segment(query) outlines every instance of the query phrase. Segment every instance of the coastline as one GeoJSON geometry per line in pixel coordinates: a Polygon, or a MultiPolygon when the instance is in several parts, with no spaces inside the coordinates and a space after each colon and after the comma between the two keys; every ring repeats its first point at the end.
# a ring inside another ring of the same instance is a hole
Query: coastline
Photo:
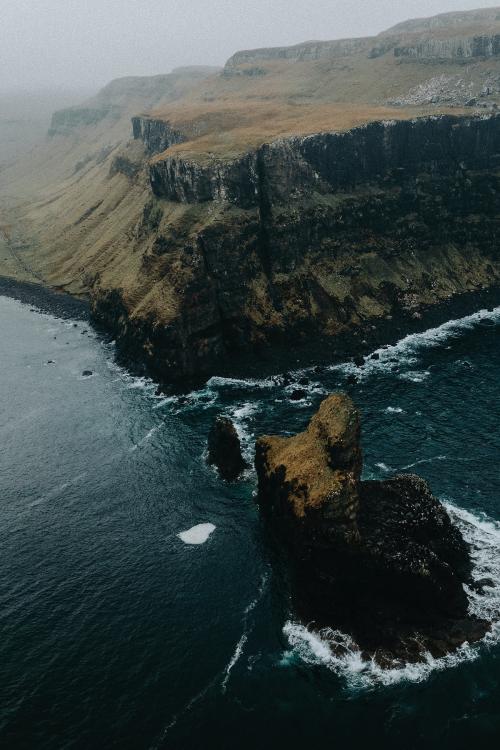
{"type": "Polygon", "coordinates": [[[90,321],[90,305],[88,301],[74,297],[67,293],[45,285],[27,281],[22,281],[0,275],[0,296],[10,297],[28,305],[32,305],[41,311],[66,319],[70,318],[79,320],[90,321]]]}
{"type": "MultiPolygon", "coordinates": [[[[117,339],[116,360],[133,374],[147,375],[160,384],[161,389],[166,392],[184,393],[201,386],[214,376],[227,377],[267,377],[292,370],[313,367],[323,367],[364,356],[378,348],[394,344],[406,335],[422,332],[450,320],[465,316],[484,308],[488,309],[500,305],[500,286],[493,286],[487,289],[476,290],[453,296],[447,300],[419,308],[417,317],[414,311],[395,311],[389,318],[368,320],[362,325],[346,330],[333,337],[317,337],[308,342],[302,341],[298,343],[288,340],[276,341],[264,348],[247,351],[229,351],[220,366],[195,378],[175,382],[162,380],[161,365],[149,365],[127,346],[121,346],[117,339]]],[[[89,301],[77,298],[65,292],[40,284],[0,276],[0,295],[11,297],[40,310],[65,319],[71,318],[88,322],[103,335],[113,338],[113,332],[93,316],[89,301]]],[[[138,341],[134,349],[140,353],[142,343],[138,341]]]]}

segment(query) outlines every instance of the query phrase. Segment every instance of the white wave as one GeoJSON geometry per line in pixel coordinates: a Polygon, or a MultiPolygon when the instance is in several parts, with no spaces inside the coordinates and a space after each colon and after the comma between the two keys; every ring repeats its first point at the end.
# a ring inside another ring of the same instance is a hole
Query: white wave
{"type": "Polygon", "coordinates": [[[443,455],[438,456],[426,459],[422,459],[407,465],[400,468],[399,471],[405,471],[420,465],[431,463],[448,460],[447,456],[443,455]]]}
{"type": "Polygon", "coordinates": [[[375,464],[376,467],[385,473],[389,473],[394,470],[383,462],[379,462],[375,464]]]}
{"type": "Polygon", "coordinates": [[[222,683],[222,691],[225,692],[228,682],[230,678],[230,674],[233,668],[240,658],[243,652],[244,647],[248,639],[248,636],[245,632],[241,637],[237,644],[236,648],[226,669],[224,677],[222,683]]]}
{"type": "Polygon", "coordinates": [[[227,413],[234,425],[237,433],[240,440],[243,456],[249,467],[253,467],[254,459],[254,451],[255,435],[251,430],[248,423],[251,418],[258,410],[260,402],[245,402],[232,407],[227,413]]]}
{"type": "MultiPolygon", "coordinates": [[[[379,348],[364,358],[364,363],[359,367],[351,362],[333,365],[328,369],[340,371],[346,374],[354,373],[361,378],[383,371],[393,371],[416,364],[422,351],[441,346],[452,339],[457,338],[465,332],[486,321],[496,324],[500,323],[500,306],[490,310],[481,310],[465,317],[448,321],[439,326],[417,333],[409,334],[393,345],[379,348]]],[[[412,371],[406,373],[402,373],[401,376],[419,383],[430,374],[426,372],[412,371]]]]}
{"type": "Polygon", "coordinates": [[[146,434],[138,443],[133,445],[129,451],[134,452],[148,442],[153,436],[157,432],[162,428],[163,424],[164,423],[160,423],[149,430],[146,434]]]}
{"type": "Polygon", "coordinates": [[[399,376],[400,379],[407,380],[411,382],[418,383],[424,382],[431,374],[429,371],[409,371],[401,374],[399,376]]]}
{"type": "Polygon", "coordinates": [[[185,531],[176,535],[186,544],[189,545],[199,545],[204,544],[215,530],[216,526],[211,523],[197,525],[185,531]]]}
{"type": "Polygon", "coordinates": [[[482,650],[500,642],[500,522],[488,518],[485,514],[477,515],[448,502],[445,506],[453,521],[460,529],[465,539],[470,545],[473,564],[473,577],[475,581],[490,580],[493,586],[484,585],[483,594],[467,587],[471,613],[492,623],[492,627],[480,643],[471,645],[466,643],[454,652],[443,657],[435,658],[429,653],[425,654],[424,660],[416,664],[408,663],[388,669],[381,668],[374,660],[363,659],[359,648],[349,635],[330,629],[315,631],[301,624],[289,621],[284,625],[283,632],[292,649],[285,652],[280,662],[281,666],[287,666],[298,659],[307,664],[324,666],[343,678],[351,688],[368,689],[379,685],[386,686],[402,682],[423,682],[433,672],[456,667],[462,664],[477,659],[482,650]]]}
{"type": "Polygon", "coordinates": [[[210,388],[227,388],[225,387],[248,388],[250,389],[259,388],[263,389],[276,387],[275,381],[271,378],[255,379],[251,378],[245,379],[217,376],[213,376],[208,380],[207,385],[210,388]]]}
{"type": "Polygon", "coordinates": [[[261,599],[265,591],[269,575],[265,574],[261,577],[261,582],[256,596],[245,609],[243,613],[243,632],[237,644],[234,652],[225,670],[221,686],[222,692],[226,691],[231,672],[243,653],[245,645],[253,626],[249,628],[248,623],[249,614],[254,610],[261,599]]]}
{"type": "Polygon", "coordinates": [[[404,413],[404,410],[400,407],[394,407],[388,406],[384,411],[385,413],[390,414],[400,414],[404,413]]]}

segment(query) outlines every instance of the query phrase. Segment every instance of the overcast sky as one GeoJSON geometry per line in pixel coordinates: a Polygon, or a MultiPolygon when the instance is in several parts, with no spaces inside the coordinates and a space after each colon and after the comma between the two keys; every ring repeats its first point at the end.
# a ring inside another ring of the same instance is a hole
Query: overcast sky
{"type": "Polygon", "coordinates": [[[179,65],[198,64],[222,64],[236,50],[261,46],[288,45],[311,39],[327,39],[374,34],[402,20],[450,11],[496,6],[498,2],[458,0],[0,0],[0,90],[21,88],[31,90],[43,87],[97,88],[118,76],[164,73],[179,65]]]}

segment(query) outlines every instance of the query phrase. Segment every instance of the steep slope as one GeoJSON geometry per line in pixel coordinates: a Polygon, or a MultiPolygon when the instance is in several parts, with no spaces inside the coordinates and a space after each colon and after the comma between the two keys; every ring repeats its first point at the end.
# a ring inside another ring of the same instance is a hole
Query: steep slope
{"type": "MultiPolygon", "coordinates": [[[[495,113],[500,97],[500,56],[479,54],[433,59],[401,54],[402,45],[413,46],[418,35],[399,30],[386,36],[336,42],[312,42],[294,47],[236,53],[221,72],[190,70],[145,80],[127,79],[113,83],[84,107],[56,114],[46,144],[4,174],[3,233],[0,272],[33,277],[91,298],[96,316],[112,329],[122,347],[168,381],[213,373],[237,353],[275,346],[293,336],[295,341],[329,337],[407,309],[499,282],[498,250],[500,119],[495,113]]],[[[449,30],[422,31],[444,44],[449,30]]]]}

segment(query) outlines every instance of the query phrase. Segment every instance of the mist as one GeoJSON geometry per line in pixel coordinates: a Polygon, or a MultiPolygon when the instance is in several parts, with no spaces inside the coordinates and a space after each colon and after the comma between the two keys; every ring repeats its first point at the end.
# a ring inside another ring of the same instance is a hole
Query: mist
{"type": "Polygon", "coordinates": [[[0,91],[52,89],[95,90],[117,76],[162,74],[178,66],[198,64],[223,65],[226,59],[237,50],[265,46],[289,45],[307,40],[373,35],[398,22],[409,18],[497,5],[478,0],[378,0],[316,0],[312,3],[296,0],[104,0],[2,0],[0,60],[0,91]]]}

